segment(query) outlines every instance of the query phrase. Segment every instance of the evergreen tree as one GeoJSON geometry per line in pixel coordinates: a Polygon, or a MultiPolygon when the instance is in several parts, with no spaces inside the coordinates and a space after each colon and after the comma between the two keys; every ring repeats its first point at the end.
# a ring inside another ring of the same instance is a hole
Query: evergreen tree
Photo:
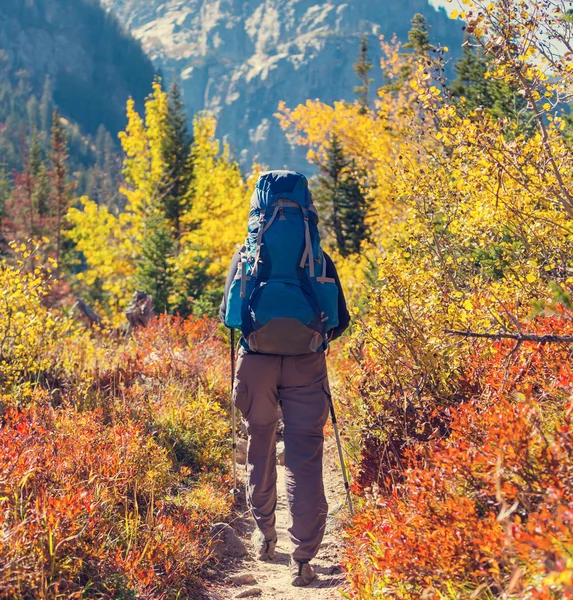
{"type": "Polygon", "coordinates": [[[28,159],[29,171],[32,177],[36,177],[40,170],[43,161],[41,144],[37,133],[34,132],[31,139],[29,152],[28,155],[28,159]]]}
{"type": "Polygon", "coordinates": [[[26,106],[28,125],[33,131],[37,130],[39,123],[39,107],[38,102],[36,96],[32,95],[27,102],[26,106]]]}
{"type": "Polygon", "coordinates": [[[110,134],[102,124],[98,130],[95,142],[95,165],[89,169],[86,175],[88,191],[87,195],[97,203],[116,209],[124,209],[120,204],[119,183],[121,180],[121,160],[110,134]]]}
{"type": "Polygon", "coordinates": [[[181,90],[179,84],[175,80],[168,95],[169,101],[165,139],[162,150],[167,169],[166,175],[160,186],[159,195],[165,216],[172,227],[176,238],[181,236],[181,216],[189,209],[189,189],[193,173],[193,166],[191,156],[192,137],[189,132],[187,124],[187,116],[184,104],[181,98],[181,90]]]}
{"type": "Polygon", "coordinates": [[[172,283],[170,271],[170,261],[174,248],[174,244],[169,223],[160,210],[154,210],[147,219],[140,260],[138,262],[136,279],[140,289],[153,297],[154,303],[158,312],[169,312],[169,298],[172,288],[172,283]]]}
{"type": "Polygon", "coordinates": [[[32,138],[29,155],[29,171],[31,178],[32,189],[31,193],[32,209],[35,214],[34,222],[36,223],[35,235],[43,235],[43,221],[49,214],[51,190],[49,176],[44,159],[43,152],[38,134],[34,133],[32,138]]]}
{"type": "Polygon", "coordinates": [[[521,124],[521,129],[526,130],[532,128],[532,122],[527,109],[527,102],[516,90],[504,82],[485,77],[489,69],[488,58],[482,48],[473,48],[468,39],[463,48],[463,54],[454,67],[457,77],[451,84],[450,89],[455,98],[464,98],[465,107],[471,111],[480,108],[485,109],[493,116],[498,119],[505,119],[521,124]]]}
{"type": "MultiPolygon", "coordinates": [[[[343,196],[344,200],[342,205],[343,231],[345,239],[345,249],[348,254],[355,254],[360,252],[362,243],[368,236],[367,226],[365,220],[367,209],[367,202],[359,183],[354,174],[350,172],[343,183],[343,196]]],[[[350,168],[353,169],[354,165],[350,164],[350,168]]]]}
{"type": "Polygon", "coordinates": [[[381,88],[387,92],[399,92],[405,84],[407,85],[412,76],[412,72],[415,67],[415,63],[422,63],[426,72],[431,72],[435,69],[440,66],[432,53],[437,49],[430,42],[429,27],[424,16],[418,13],[414,15],[411,21],[411,28],[408,33],[408,42],[402,46],[407,51],[403,54],[412,58],[412,60],[404,62],[400,69],[400,73],[392,80],[387,80],[387,83],[381,88]]]}
{"type": "Polygon", "coordinates": [[[37,165],[37,157],[30,153],[28,148],[26,139],[22,131],[21,148],[21,152],[24,162],[24,169],[15,180],[15,192],[14,197],[16,198],[15,207],[15,213],[16,221],[20,221],[25,233],[24,235],[28,238],[34,237],[36,233],[35,215],[33,197],[35,186],[35,182],[33,173],[37,165]]]}
{"type": "Polygon", "coordinates": [[[52,210],[55,218],[56,234],[56,261],[60,261],[62,249],[62,224],[63,218],[70,204],[70,194],[73,186],[68,183],[67,178],[68,173],[67,166],[68,153],[67,140],[67,136],[62,125],[58,109],[55,109],[53,116],[53,120],[51,142],[51,151],[50,158],[52,167],[51,171],[52,185],[52,210]]]}
{"type": "Polygon", "coordinates": [[[368,76],[373,66],[373,65],[369,57],[368,44],[368,39],[366,34],[364,34],[361,39],[359,56],[354,65],[354,70],[362,85],[354,87],[354,92],[358,95],[358,99],[361,114],[367,114],[370,106],[369,103],[369,99],[370,85],[374,80],[368,76]]]}
{"type": "Polygon", "coordinates": [[[421,57],[427,56],[429,52],[433,51],[436,48],[430,43],[429,28],[426,19],[422,14],[416,13],[411,21],[412,27],[408,34],[408,42],[404,46],[405,49],[411,49],[416,54],[421,57]]]}
{"type": "Polygon", "coordinates": [[[343,257],[360,251],[361,244],[367,237],[367,229],[365,221],[367,206],[366,200],[361,190],[355,171],[353,162],[346,157],[341,142],[334,133],[330,138],[325,162],[319,166],[321,173],[317,178],[318,184],[313,191],[319,209],[321,213],[324,226],[334,235],[337,248],[343,257]]]}

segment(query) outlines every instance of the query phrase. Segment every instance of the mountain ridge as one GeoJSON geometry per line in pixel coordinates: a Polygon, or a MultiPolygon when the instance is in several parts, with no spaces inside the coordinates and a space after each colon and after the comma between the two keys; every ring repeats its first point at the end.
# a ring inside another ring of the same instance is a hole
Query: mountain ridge
{"type": "MultiPolygon", "coordinates": [[[[243,166],[249,166],[255,159],[272,167],[308,168],[303,151],[290,145],[273,116],[281,99],[292,107],[310,98],[317,98],[330,103],[336,100],[353,100],[353,89],[358,83],[353,70],[361,35],[368,35],[373,63],[377,64],[380,54],[378,36],[390,37],[395,34],[405,42],[413,15],[418,12],[426,15],[433,40],[455,48],[462,42],[462,32],[443,9],[437,10],[426,0],[407,0],[399,4],[380,0],[319,2],[313,0],[103,0],[104,5],[116,15],[141,43],[156,65],[170,78],[181,79],[186,103],[191,113],[209,109],[219,120],[219,133],[236,151],[243,166]]],[[[373,69],[375,84],[381,83],[380,69],[373,69]]]]}
{"type": "MultiPolygon", "coordinates": [[[[125,106],[127,100],[131,95],[141,109],[145,97],[150,92],[155,70],[151,62],[131,35],[126,33],[115,17],[104,10],[98,0],[3,0],[0,4],[0,163],[5,162],[11,167],[20,168],[22,160],[22,136],[40,132],[44,141],[49,137],[52,108],[57,107],[61,115],[77,130],[78,146],[83,146],[82,152],[90,153],[87,144],[78,140],[85,135],[96,136],[101,125],[116,139],[116,133],[126,124],[125,106]]],[[[86,164],[91,160],[85,157],[86,164]]]]}

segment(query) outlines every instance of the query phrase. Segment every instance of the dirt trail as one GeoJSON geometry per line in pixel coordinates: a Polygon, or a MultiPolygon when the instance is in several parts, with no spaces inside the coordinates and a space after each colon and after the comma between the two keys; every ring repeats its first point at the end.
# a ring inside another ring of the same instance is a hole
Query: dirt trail
{"type": "MultiPolygon", "coordinates": [[[[291,585],[290,571],[288,566],[289,560],[290,544],[287,529],[287,509],[284,485],[284,467],[277,465],[278,473],[277,531],[278,539],[276,556],[273,562],[260,562],[249,556],[243,559],[229,559],[219,567],[217,580],[221,578],[224,572],[224,579],[213,583],[208,591],[207,600],[227,600],[244,597],[258,597],[267,600],[321,600],[341,598],[340,590],[344,588],[345,578],[339,566],[342,546],[342,522],[347,516],[347,509],[344,503],[345,498],[341,472],[338,460],[336,444],[334,438],[327,438],[325,443],[324,462],[324,476],[325,488],[329,509],[324,539],[318,555],[311,563],[317,574],[317,578],[308,588],[296,588],[291,585]],[[245,583],[234,584],[237,578],[244,579],[245,583]]],[[[253,521],[246,515],[237,519],[232,525],[250,550],[250,537],[254,527],[253,521]]],[[[246,508],[243,504],[238,507],[239,512],[246,508]]]]}

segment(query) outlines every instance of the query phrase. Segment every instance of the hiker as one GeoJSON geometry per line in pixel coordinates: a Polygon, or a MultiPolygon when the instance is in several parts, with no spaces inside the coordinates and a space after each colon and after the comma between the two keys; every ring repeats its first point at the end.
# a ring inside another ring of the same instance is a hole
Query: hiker
{"type": "Polygon", "coordinates": [[[315,579],[314,570],[309,563],[316,556],[323,537],[328,508],[322,479],[323,429],[328,418],[330,395],[325,356],[330,341],[339,337],[349,324],[349,316],[340,282],[333,262],[320,246],[317,215],[305,176],[291,171],[270,171],[259,176],[251,201],[248,235],[244,246],[232,258],[220,311],[221,319],[227,326],[242,330],[232,401],[241,411],[248,435],[246,492],[248,504],[257,526],[253,539],[257,556],[261,561],[274,559],[277,536],[275,527],[276,491],[276,435],[279,403],[282,410],[284,429],[286,489],[289,513],[289,531],[292,548],[290,565],[293,586],[306,586],[315,579]]]}

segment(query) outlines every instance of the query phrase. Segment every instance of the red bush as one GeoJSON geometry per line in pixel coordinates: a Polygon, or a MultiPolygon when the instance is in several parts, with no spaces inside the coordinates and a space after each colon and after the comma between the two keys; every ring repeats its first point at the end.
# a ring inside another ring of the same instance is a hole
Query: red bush
{"type": "MultiPolygon", "coordinates": [[[[471,387],[479,385],[480,393],[467,398],[458,408],[443,408],[443,418],[448,424],[448,436],[404,450],[405,469],[400,480],[387,488],[375,488],[366,499],[365,510],[357,516],[349,533],[345,564],[357,598],[372,599],[380,594],[401,598],[437,597],[446,594],[459,596],[517,594],[533,598],[573,598],[573,403],[569,400],[573,386],[571,351],[567,345],[524,343],[513,355],[514,341],[493,344],[477,344],[465,376],[471,387]]],[[[537,319],[538,333],[567,331],[571,326],[561,319],[537,319]]]]}

